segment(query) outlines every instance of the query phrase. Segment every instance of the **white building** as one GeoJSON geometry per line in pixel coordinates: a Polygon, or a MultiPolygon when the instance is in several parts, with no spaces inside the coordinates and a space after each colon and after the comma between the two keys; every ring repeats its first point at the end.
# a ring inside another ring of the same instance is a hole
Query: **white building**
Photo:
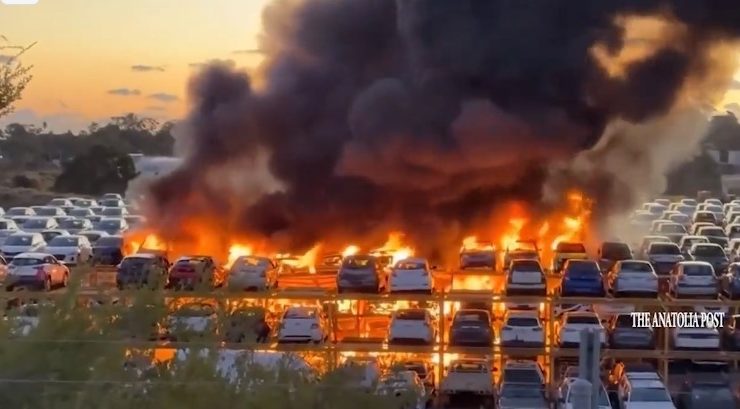
{"type": "Polygon", "coordinates": [[[148,179],[159,177],[171,172],[182,164],[182,158],[159,156],[145,156],[141,154],[131,154],[136,170],[141,178],[148,179]]]}

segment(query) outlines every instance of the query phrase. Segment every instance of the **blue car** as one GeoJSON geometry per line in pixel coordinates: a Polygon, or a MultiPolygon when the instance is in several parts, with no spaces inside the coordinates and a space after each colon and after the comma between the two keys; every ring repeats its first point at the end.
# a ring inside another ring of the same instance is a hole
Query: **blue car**
{"type": "Polygon", "coordinates": [[[566,261],[563,270],[563,275],[560,288],[561,296],[589,296],[604,297],[606,293],[604,282],[604,278],[596,261],[571,259],[566,261]]]}

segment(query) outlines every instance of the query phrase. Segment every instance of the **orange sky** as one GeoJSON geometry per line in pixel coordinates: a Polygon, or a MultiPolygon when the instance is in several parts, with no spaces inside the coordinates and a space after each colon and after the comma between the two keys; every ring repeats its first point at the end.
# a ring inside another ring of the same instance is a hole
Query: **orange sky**
{"type": "MultiPolygon", "coordinates": [[[[182,116],[185,111],[185,89],[188,77],[195,69],[190,65],[213,59],[232,59],[239,66],[254,66],[259,60],[259,55],[237,52],[256,48],[256,35],[260,29],[260,12],[268,0],[39,0],[37,5],[11,6],[0,4],[0,32],[13,44],[24,45],[38,43],[21,58],[24,63],[33,65],[33,79],[16,108],[16,113],[2,121],[37,122],[47,120],[52,128],[67,127],[78,128],[89,122],[128,112],[134,112],[154,117],[173,118],[182,116]],[[129,95],[113,95],[109,90],[129,89],[129,95]],[[134,65],[149,67],[149,71],[133,70],[134,65]]],[[[9,50],[2,50],[0,54],[10,54],[9,50]]]]}
{"type": "MultiPolygon", "coordinates": [[[[23,61],[34,66],[34,77],[13,115],[3,118],[0,126],[13,121],[36,124],[47,121],[54,130],[81,129],[94,120],[105,120],[111,116],[131,112],[162,119],[180,118],[186,111],[185,90],[188,78],[194,70],[191,65],[211,59],[232,59],[239,66],[255,66],[259,61],[259,54],[234,52],[256,48],[256,36],[260,29],[260,12],[270,0],[39,0],[37,5],[11,6],[0,4],[0,34],[8,38],[9,43],[23,45],[38,43],[23,56],[23,61]],[[147,66],[151,70],[143,72],[132,69],[134,65],[147,66]],[[130,95],[113,95],[110,90],[127,90],[130,95]]],[[[740,74],[737,89],[729,91],[722,105],[740,102],[740,74]]],[[[0,55],[9,53],[0,49],[0,55]]]]}

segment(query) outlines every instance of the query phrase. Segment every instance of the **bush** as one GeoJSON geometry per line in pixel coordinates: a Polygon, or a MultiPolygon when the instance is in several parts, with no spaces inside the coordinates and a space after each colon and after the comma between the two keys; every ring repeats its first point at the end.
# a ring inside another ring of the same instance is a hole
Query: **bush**
{"type": "Polygon", "coordinates": [[[112,148],[100,145],[94,145],[87,151],[64,164],[62,172],[56,179],[54,185],[54,190],[58,192],[97,195],[107,192],[124,193],[130,180],[136,176],[136,172],[132,158],[128,155],[112,148]]]}
{"type": "Polygon", "coordinates": [[[19,188],[28,188],[39,189],[39,182],[35,179],[29,177],[25,175],[20,174],[16,175],[12,179],[12,187],[19,188]]]}

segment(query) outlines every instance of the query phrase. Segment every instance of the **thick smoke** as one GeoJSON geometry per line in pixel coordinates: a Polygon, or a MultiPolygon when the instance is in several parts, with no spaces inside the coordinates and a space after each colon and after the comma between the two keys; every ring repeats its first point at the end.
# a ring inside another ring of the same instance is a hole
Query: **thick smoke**
{"type": "MultiPolygon", "coordinates": [[[[227,65],[214,63],[193,78],[190,85],[191,110],[183,137],[185,166],[151,186],[153,219],[172,230],[186,217],[207,215],[224,221],[230,230],[286,239],[285,246],[305,246],[327,235],[366,237],[383,228],[400,228],[428,240],[432,234],[465,228],[487,216],[495,205],[511,197],[539,203],[546,183],[550,192],[573,185],[586,188],[604,202],[625,193],[611,188],[595,189],[594,184],[614,185],[613,172],[600,172],[592,179],[576,172],[595,172],[594,166],[549,168],[553,162],[570,163],[575,156],[603,159],[615,150],[622,159],[652,143],[653,136],[620,131],[615,123],[641,124],[671,116],[690,85],[716,74],[709,49],[740,34],[740,4],[736,0],[694,1],[613,0],[608,1],[492,0],[327,0],[275,1],[264,10],[262,44],[266,57],[257,88],[255,79],[227,65]],[[639,17],[661,20],[664,28],[639,57],[624,54],[634,40],[625,21],[639,17]],[[280,186],[278,190],[246,180],[266,155],[269,172],[280,186]],[[578,154],[593,147],[594,154],[578,154]]],[[[655,154],[640,158],[649,167],[655,154]]]]}

